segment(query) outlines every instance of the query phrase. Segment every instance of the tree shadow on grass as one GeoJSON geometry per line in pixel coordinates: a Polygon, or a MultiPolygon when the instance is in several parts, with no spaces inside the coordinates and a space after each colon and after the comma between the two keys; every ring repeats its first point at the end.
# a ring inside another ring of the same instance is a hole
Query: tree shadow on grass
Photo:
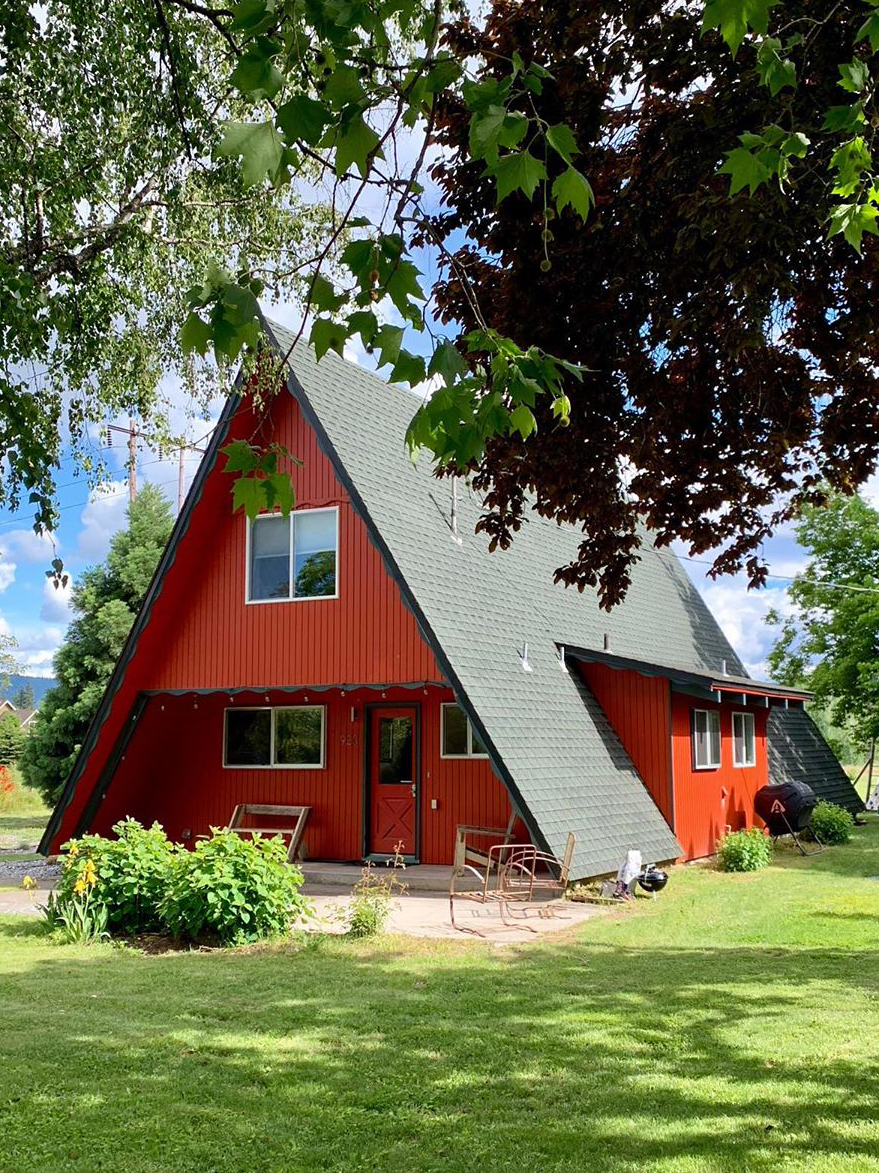
{"type": "Polygon", "coordinates": [[[0,912],[0,941],[4,937],[19,939],[37,939],[41,937],[48,939],[50,935],[49,926],[43,918],[32,915],[12,914],[7,915],[0,912]]]}
{"type": "Polygon", "coordinates": [[[0,1105],[8,1082],[19,1089],[15,1109],[2,1115],[4,1141],[19,1173],[50,1167],[60,1153],[68,1170],[91,1169],[107,1154],[125,1153],[125,1170],[281,1170],[534,1171],[811,1170],[879,1168],[876,1127],[859,1122],[875,1113],[879,1075],[869,1044],[879,987],[879,951],[635,948],[580,943],[531,945],[501,954],[478,945],[362,946],[330,940],[318,948],[143,957],[111,951],[45,956],[0,983],[3,1016],[14,1015],[21,1041],[0,1071],[0,1105]]]}

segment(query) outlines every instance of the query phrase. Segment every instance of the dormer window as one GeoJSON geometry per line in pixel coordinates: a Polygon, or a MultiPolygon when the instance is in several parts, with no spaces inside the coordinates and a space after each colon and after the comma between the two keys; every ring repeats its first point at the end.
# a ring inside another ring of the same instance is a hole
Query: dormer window
{"type": "Polygon", "coordinates": [[[261,515],[248,524],[247,602],[288,601],[315,598],[337,597],[338,508],[294,510],[287,517],[277,514],[261,515]]]}

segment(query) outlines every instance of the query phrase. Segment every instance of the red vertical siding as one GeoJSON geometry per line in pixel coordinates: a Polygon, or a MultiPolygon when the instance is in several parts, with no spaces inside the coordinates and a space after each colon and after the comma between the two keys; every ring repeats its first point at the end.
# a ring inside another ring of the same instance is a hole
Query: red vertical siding
{"type": "Polygon", "coordinates": [[[615,669],[599,663],[584,663],[579,666],[585,679],[601,706],[657,805],[666,819],[671,825],[673,813],[670,747],[671,735],[669,682],[666,678],[646,676],[636,671],[615,669]]]}
{"type": "Polygon", "coordinates": [[[421,712],[420,859],[426,863],[451,863],[456,824],[469,823],[506,826],[510,810],[509,796],[485,759],[450,760],[440,758],[439,723],[441,702],[453,699],[451,690],[434,688],[388,689],[384,693],[367,690],[237,695],[232,702],[227,694],[152,697],[93,827],[106,834],[117,820],[130,814],[144,822],[160,821],[174,840],[189,829],[193,840],[214,825],[225,825],[238,802],[265,802],[313,807],[304,838],[311,858],[346,860],[360,859],[363,841],[365,704],[377,703],[416,704],[421,712]],[[225,768],[222,761],[224,708],[267,703],[276,704],[315,703],[327,705],[325,767],[313,770],[225,768]]]}
{"type": "Polygon", "coordinates": [[[733,766],[732,712],[744,707],[731,704],[718,705],[681,694],[673,694],[672,707],[675,816],[675,833],[684,850],[685,859],[699,858],[714,853],[718,839],[727,826],[737,829],[754,824],[753,799],[757,790],[768,782],[766,736],[767,708],[753,705],[744,706],[755,715],[756,766],[751,767],[733,766]],[[721,742],[721,765],[718,769],[698,770],[693,769],[691,730],[691,713],[693,709],[714,709],[720,712],[721,742]]]}
{"type": "MultiPolygon", "coordinates": [[[[164,689],[255,687],[353,683],[418,682],[443,679],[434,657],[330,465],[291,395],[281,392],[272,409],[271,438],[289,447],[304,463],[293,471],[298,507],[338,506],[340,513],[339,598],[249,605],[245,603],[245,517],[231,512],[231,477],[222,471],[223,457],[210,473],[138,644],[52,846],[54,850],[73,833],[83,808],[141,690],[164,689]]],[[[258,430],[249,408],[242,408],[233,419],[229,438],[252,437],[258,430]]],[[[171,745],[186,760],[198,753],[188,726],[171,745]]],[[[185,785],[198,787],[198,771],[193,772],[185,785]]]]}

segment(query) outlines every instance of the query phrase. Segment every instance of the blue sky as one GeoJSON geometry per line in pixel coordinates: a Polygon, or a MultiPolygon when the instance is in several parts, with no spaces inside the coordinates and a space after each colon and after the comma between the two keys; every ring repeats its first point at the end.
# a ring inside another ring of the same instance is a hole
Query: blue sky
{"type": "MultiPolygon", "coordinates": [[[[51,541],[33,534],[26,507],[13,513],[0,511],[0,631],[14,635],[19,643],[18,657],[26,673],[50,677],[52,656],[62,640],[69,617],[69,590],[55,590],[44,574],[54,553],[51,541]]],[[[785,582],[803,566],[804,555],[789,529],[773,538],[765,548],[772,572],[780,577],[762,591],[749,591],[742,577],[708,580],[705,561],[684,558],[682,562],[753,675],[766,675],[765,657],[774,636],[763,620],[769,607],[786,611],[785,582]]],[[[111,448],[102,450],[108,476],[102,485],[92,488],[67,458],[59,472],[61,519],[54,544],[74,582],[86,566],[99,562],[106,554],[111,537],[124,523],[128,492],[125,475],[126,447],[120,437],[111,448]]],[[[138,482],[160,484],[176,509],[178,464],[177,453],[162,458],[142,446],[138,454],[138,482]]],[[[178,433],[185,429],[190,440],[203,440],[220,411],[220,400],[212,404],[207,419],[188,417],[185,403],[169,389],[178,433]]],[[[188,488],[199,458],[190,454],[185,461],[186,484],[188,488]]],[[[275,307],[269,313],[292,325],[294,311],[275,307]]],[[[875,479],[867,487],[868,498],[879,501],[879,481],[875,479]]],[[[346,356],[365,365],[369,360],[354,348],[346,356]]],[[[95,431],[94,446],[104,446],[95,431]]]]}

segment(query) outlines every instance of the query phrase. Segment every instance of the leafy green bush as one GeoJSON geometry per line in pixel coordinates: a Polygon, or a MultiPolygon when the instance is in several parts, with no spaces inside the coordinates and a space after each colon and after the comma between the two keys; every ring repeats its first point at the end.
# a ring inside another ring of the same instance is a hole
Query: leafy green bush
{"type": "Polygon", "coordinates": [[[111,828],[118,838],[112,839],[97,835],[87,835],[63,845],[67,851],[57,892],[57,898],[61,906],[75,899],[77,883],[83,879],[90,863],[98,874],[91,901],[93,905],[105,907],[107,926],[112,932],[130,934],[162,930],[163,926],[159,906],[170,882],[173,859],[183,849],[171,842],[158,822],[147,830],[134,818],[126,818],[111,828]]]}
{"type": "Polygon", "coordinates": [[[304,877],[300,869],[287,862],[287,847],[280,836],[269,838],[245,838],[228,829],[212,828],[211,838],[200,840],[192,851],[181,850],[174,858],[168,886],[160,906],[163,922],[173,934],[195,939],[207,933],[227,943],[249,941],[287,933],[295,921],[311,914],[311,905],[299,892],[304,877]]]}
{"type": "Polygon", "coordinates": [[[755,871],[767,865],[771,860],[773,847],[771,839],[760,827],[727,832],[717,843],[718,862],[722,870],[730,872],[742,872],[755,871]]]}
{"type": "Polygon", "coordinates": [[[845,809],[835,804],[820,799],[813,812],[810,827],[822,844],[833,845],[847,843],[850,839],[853,822],[852,815],[845,809]]]}

